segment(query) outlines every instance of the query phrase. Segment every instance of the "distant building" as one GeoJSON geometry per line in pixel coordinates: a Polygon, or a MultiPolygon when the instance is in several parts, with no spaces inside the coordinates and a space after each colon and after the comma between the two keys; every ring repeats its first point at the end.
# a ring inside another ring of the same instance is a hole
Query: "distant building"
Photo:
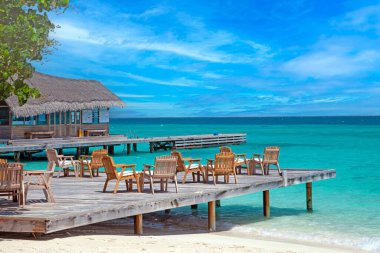
{"type": "Polygon", "coordinates": [[[19,106],[17,97],[13,96],[4,101],[0,101],[0,138],[5,139],[17,139],[24,138],[29,132],[50,132],[54,137],[77,136],[80,129],[84,130],[99,129],[103,129],[107,134],[109,131],[109,108],[115,106],[121,107],[125,106],[124,102],[99,82],[91,80],[70,79],[52,76],[39,73],[35,73],[33,77],[26,82],[40,91],[41,97],[37,99],[30,99],[24,106],[19,106]]]}

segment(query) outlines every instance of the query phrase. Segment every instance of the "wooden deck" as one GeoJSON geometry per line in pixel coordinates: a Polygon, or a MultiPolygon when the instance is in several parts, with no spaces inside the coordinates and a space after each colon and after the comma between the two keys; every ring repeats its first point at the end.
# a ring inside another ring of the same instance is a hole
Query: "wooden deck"
{"type": "MultiPolygon", "coordinates": [[[[209,203],[209,231],[215,231],[215,216],[212,211],[215,206],[215,201],[223,199],[252,193],[263,192],[266,200],[264,211],[269,212],[269,190],[299,184],[307,184],[307,206],[311,209],[311,182],[333,178],[337,175],[335,170],[295,170],[288,169],[286,181],[273,170],[269,176],[256,175],[252,176],[238,175],[238,184],[231,183],[227,184],[219,183],[217,185],[191,182],[179,185],[179,193],[175,194],[174,184],[170,183],[168,192],[156,191],[155,195],[151,194],[147,184],[143,193],[137,193],[135,184],[133,193],[124,191],[124,185],[120,185],[118,194],[111,193],[115,182],[110,182],[107,193],[101,192],[106,176],[102,173],[100,177],[94,179],[69,177],[54,178],[52,185],[56,203],[46,203],[42,191],[38,190],[31,190],[28,196],[27,204],[23,209],[6,198],[0,198],[0,232],[19,232],[48,233],[119,218],[131,216],[135,216],[135,233],[142,233],[142,228],[136,230],[136,226],[142,226],[142,214],[179,207],[194,205],[202,203],[209,203]]],[[[155,184],[158,189],[160,184],[155,184]]],[[[231,177],[230,182],[234,182],[231,177]]]]}

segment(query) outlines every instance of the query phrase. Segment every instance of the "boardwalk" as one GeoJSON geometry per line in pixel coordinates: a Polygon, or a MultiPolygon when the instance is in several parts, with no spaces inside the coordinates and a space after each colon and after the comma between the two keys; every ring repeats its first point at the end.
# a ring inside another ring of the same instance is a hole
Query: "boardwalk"
{"type": "Polygon", "coordinates": [[[178,194],[175,193],[173,184],[169,184],[169,192],[158,192],[153,196],[147,186],[143,193],[123,191],[123,185],[119,186],[120,192],[116,194],[111,193],[115,182],[109,184],[109,190],[106,194],[101,192],[105,178],[104,174],[95,179],[85,178],[63,177],[53,179],[53,190],[55,195],[56,203],[44,203],[42,191],[32,190],[28,196],[28,203],[25,208],[20,208],[8,200],[0,198],[0,232],[21,232],[48,233],[114,219],[131,216],[135,216],[135,233],[142,234],[142,214],[179,207],[194,205],[202,203],[209,203],[209,231],[215,231],[215,201],[251,193],[264,192],[264,214],[269,216],[269,190],[277,188],[299,184],[307,184],[308,201],[307,205],[311,210],[311,183],[316,181],[334,178],[336,174],[335,170],[287,170],[287,182],[274,171],[268,176],[254,175],[256,176],[238,175],[238,184],[228,184],[220,183],[215,186],[213,184],[193,183],[180,184],[178,194]]]}
{"type": "Polygon", "coordinates": [[[49,148],[59,149],[61,150],[67,148],[75,148],[79,149],[84,148],[88,150],[89,147],[104,146],[109,148],[110,154],[113,154],[114,146],[119,145],[126,145],[128,155],[130,152],[132,144],[135,151],[138,143],[149,143],[151,152],[161,149],[170,149],[174,148],[178,149],[195,148],[218,146],[230,144],[240,144],[246,142],[246,134],[205,134],[203,135],[169,136],[165,137],[133,138],[129,138],[122,135],[116,135],[92,137],[82,137],[58,138],[36,139],[23,139],[10,141],[11,145],[0,146],[0,154],[5,153],[15,153],[16,160],[19,160],[19,156],[21,152],[29,151],[30,152],[40,151],[49,148]]]}

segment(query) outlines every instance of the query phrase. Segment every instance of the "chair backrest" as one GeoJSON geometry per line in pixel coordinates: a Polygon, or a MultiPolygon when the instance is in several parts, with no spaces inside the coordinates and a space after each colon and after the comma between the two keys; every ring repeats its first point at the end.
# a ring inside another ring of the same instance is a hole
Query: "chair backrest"
{"type": "Polygon", "coordinates": [[[156,176],[166,176],[170,177],[175,175],[177,171],[177,157],[173,156],[161,156],[155,158],[155,163],[153,175],[156,176]]]}
{"type": "Polygon", "coordinates": [[[102,158],[102,163],[105,169],[106,175],[107,175],[107,179],[116,179],[117,177],[117,172],[116,168],[114,164],[113,158],[107,155],[104,155],[102,158]]]}
{"type": "Polygon", "coordinates": [[[59,163],[58,154],[56,149],[46,149],[47,158],[49,162],[51,161],[55,162],[55,165],[59,167],[59,163]]]}
{"type": "Polygon", "coordinates": [[[235,160],[235,155],[232,153],[228,152],[224,152],[215,155],[214,169],[216,174],[224,174],[230,172],[234,173],[235,168],[234,164],[235,160]]]}
{"type": "Polygon", "coordinates": [[[49,161],[46,169],[47,172],[54,172],[56,167],[56,165],[54,161],[49,161]]]}
{"type": "Polygon", "coordinates": [[[91,164],[92,168],[98,168],[103,167],[103,162],[102,158],[107,155],[108,155],[108,151],[105,149],[97,149],[99,150],[94,150],[92,153],[91,164]]]}
{"type": "Polygon", "coordinates": [[[222,146],[218,149],[220,149],[220,153],[222,153],[227,152],[232,153],[232,149],[230,147],[226,146],[222,146]]]}
{"type": "Polygon", "coordinates": [[[280,148],[275,146],[269,146],[271,147],[266,147],[264,151],[263,159],[263,163],[272,164],[276,164],[278,162],[279,156],[280,148]]]}
{"type": "Polygon", "coordinates": [[[181,153],[177,151],[173,151],[172,150],[171,155],[177,158],[177,172],[180,172],[185,171],[185,164],[181,153]]]}
{"type": "Polygon", "coordinates": [[[4,164],[7,163],[7,159],[0,159],[0,164],[4,164]]]}
{"type": "Polygon", "coordinates": [[[0,164],[0,190],[5,191],[10,191],[20,189],[22,188],[23,180],[23,168],[22,164],[18,163],[2,163],[4,164],[0,164]]]}

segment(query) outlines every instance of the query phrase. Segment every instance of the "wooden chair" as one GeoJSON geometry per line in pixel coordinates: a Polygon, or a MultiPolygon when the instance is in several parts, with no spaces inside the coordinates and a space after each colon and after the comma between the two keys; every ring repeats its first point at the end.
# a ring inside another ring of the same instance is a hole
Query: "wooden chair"
{"type": "Polygon", "coordinates": [[[99,168],[105,167],[103,165],[103,163],[102,158],[107,155],[108,155],[108,151],[105,149],[97,149],[99,150],[94,150],[90,156],[88,155],[81,155],[79,159],[80,160],[81,176],[83,176],[85,170],[88,170],[91,178],[93,177],[93,171],[96,171],[96,176],[99,176],[99,168]]]}
{"type": "MultiPolygon", "coordinates": [[[[242,173],[242,169],[246,169],[248,175],[251,175],[251,171],[249,165],[250,160],[246,158],[246,154],[242,154],[244,153],[240,154],[235,154],[236,158],[235,159],[235,169],[238,171],[236,172],[240,174],[242,173]]],[[[226,146],[222,146],[218,149],[220,149],[220,153],[233,153],[231,148],[226,146]]]]}
{"type": "Polygon", "coordinates": [[[59,155],[58,154],[56,149],[46,149],[47,158],[49,162],[54,162],[57,168],[58,167],[59,169],[57,178],[58,177],[59,179],[62,169],[64,172],[64,176],[68,176],[70,168],[72,168],[74,170],[76,178],[78,176],[77,174],[76,165],[73,159],[73,156],[69,156],[59,155]]]}
{"type": "Polygon", "coordinates": [[[168,180],[170,179],[174,181],[176,190],[176,193],[178,193],[178,186],[176,173],[177,167],[177,157],[173,156],[161,156],[155,158],[154,166],[145,164],[144,165],[143,184],[145,178],[149,178],[152,194],[154,194],[154,182],[159,182],[161,185],[161,190],[163,190],[163,181],[165,181],[165,192],[168,188],[168,180]],[[153,181],[158,178],[161,181],[153,181]]]}
{"type": "Polygon", "coordinates": [[[134,179],[137,185],[137,191],[140,192],[140,188],[139,175],[134,169],[136,165],[134,164],[114,164],[113,158],[107,155],[106,155],[102,157],[102,161],[104,166],[107,177],[103,188],[103,192],[105,192],[109,181],[112,180],[116,180],[116,184],[113,193],[116,194],[117,193],[120,181],[125,181],[127,191],[132,191],[132,184],[134,179]],[[128,168],[132,169],[132,171],[126,171],[127,167],[128,168]],[[122,168],[121,169],[120,173],[117,169],[118,168],[122,168]]]}
{"type": "Polygon", "coordinates": [[[229,152],[225,152],[217,154],[216,153],[215,160],[209,159],[208,158],[208,163],[206,167],[206,178],[207,182],[210,175],[210,171],[213,178],[214,185],[215,185],[217,181],[217,177],[223,174],[225,183],[229,183],[229,175],[233,175],[235,180],[235,184],[237,184],[237,179],[235,165],[235,156],[233,153],[229,152]]]}
{"type": "Polygon", "coordinates": [[[270,165],[275,165],[277,169],[279,174],[282,175],[282,173],[279,164],[279,156],[280,148],[275,146],[265,147],[264,153],[261,158],[261,154],[253,154],[252,163],[253,168],[254,170],[257,163],[260,167],[263,175],[268,175],[269,173],[270,165]]]}
{"type": "Polygon", "coordinates": [[[55,202],[53,194],[51,190],[51,181],[56,166],[55,162],[51,161],[49,161],[46,170],[36,170],[24,171],[24,172],[28,179],[25,188],[25,201],[27,200],[27,196],[29,189],[42,189],[44,194],[47,201],[48,202],[55,202]]]}
{"type": "Polygon", "coordinates": [[[197,181],[200,182],[200,175],[202,175],[204,181],[204,170],[202,165],[201,164],[201,159],[185,158],[183,158],[181,153],[177,151],[173,151],[172,150],[171,155],[177,158],[177,172],[184,172],[184,177],[183,175],[182,183],[185,184],[186,182],[186,178],[189,173],[192,173],[193,181],[194,183],[195,181],[195,174],[197,174],[197,181]]]}
{"type": "Polygon", "coordinates": [[[25,206],[25,197],[24,199],[25,194],[23,178],[23,165],[19,163],[2,163],[0,166],[0,196],[8,196],[8,197],[12,196],[15,203],[18,199],[19,204],[23,207],[25,206]]]}

